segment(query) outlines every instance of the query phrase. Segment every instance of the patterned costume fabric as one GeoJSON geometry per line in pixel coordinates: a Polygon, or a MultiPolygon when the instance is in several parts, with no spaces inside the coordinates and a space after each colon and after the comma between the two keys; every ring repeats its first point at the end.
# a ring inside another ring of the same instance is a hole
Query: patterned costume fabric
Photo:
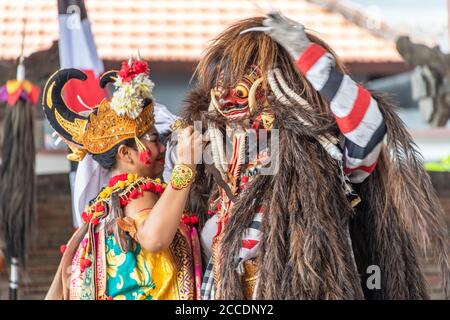
{"type": "MultiPolygon", "coordinates": [[[[221,229],[226,225],[226,212],[230,212],[232,209],[232,202],[228,200],[225,194],[223,194],[213,203],[220,203],[218,215],[218,231],[213,240],[213,254],[209,260],[203,277],[201,292],[201,296],[202,300],[213,300],[215,296],[215,287],[217,286],[218,274],[217,266],[219,262],[217,258],[218,254],[218,244],[221,238],[221,229]]],[[[244,273],[243,268],[243,263],[256,257],[260,239],[262,235],[260,228],[261,221],[263,217],[263,213],[265,209],[263,206],[259,206],[257,209],[252,221],[248,227],[244,232],[242,238],[242,245],[239,252],[237,272],[242,275],[244,273]]],[[[243,174],[250,179],[245,183],[251,182],[253,176],[257,175],[264,161],[267,157],[265,152],[261,152],[255,164],[248,164],[243,174]]]]}
{"type": "MultiPolygon", "coordinates": [[[[156,253],[147,252],[128,233],[125,240],[130,243],[129,251],[122,251],[121,247],[113,234],[109,234],[105,229],[108,212],[108,199],[106,199],[105,211],[97,225],[93,226],[80,243],[72,260],[70,287],[70,299],[76,300],[83,299],[151,300],[156,299],[184,300],[195,299],[199,294],[199,284],[201,268],[198,264],[200,252],[195,228],[181,224],[169,249],[156,253]],[[83,261],[87,259],[93,263],[91,267],[83,267],[83,261]]],[[[138,178],[133,186],[138,188],[144,183],[153,182],[149,179],[138,178]]],[[[136,223],[142,223],[148,213],[136,217],[136,223]]],[[[95,202],[89,207],[97,207],[99,202],[95,202]]],[[[125,190],[118,190],[119,194],[125,194],[125,190]]],[[[143,193],[142,189],[133,189],[132,185],[131,190],[138,190],[143,193]]],[[[130,191],[130,185],[126,189],[130,191]]]]}

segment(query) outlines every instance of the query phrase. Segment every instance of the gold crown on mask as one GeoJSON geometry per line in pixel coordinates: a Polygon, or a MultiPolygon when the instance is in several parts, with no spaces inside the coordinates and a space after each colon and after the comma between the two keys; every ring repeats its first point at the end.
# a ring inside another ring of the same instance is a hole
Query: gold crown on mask
{"type": "MultiPolygon", "coordinates": [[[[138,138],[151,129],[154,124],[154,105],[151,95],[152,86],[147,88],[145,96],[136,95],[129,98],[134,100],[132,104],[136,106],[136,101],[142,104],[137,111],[131,110],[135,116],[131,117],[126,111],[121,113],[111,107],[111,102],[104,98],[87,118],[73,111],[66,105],[62,95],[63,86],[71,79],[85,80],[87,76],[81,71],[77,69],[63,69],[54,73],[47,82],[43,92],[42,101],[45,115],[53,128],[67,143],[74,153],[68,156],[69,160],[80,161],[86,152],[93,154],[101,154],[108,151],[124,140],[134,138],[139,150],[143,152],[146,148],[138,138]]],[[[144,73],[140,72],[134,75],[129,61],[125,76],[122,68],[120,72],[110,71],[103,74],[100,79],[100,85],[103,89],[108,83],[114,82],[119,91],[121,85],[138,85],[142,88],[142,77],[134,77],[144,73]],[[139,81],[140,83],[133,83],[139,81]]],[[[150,80],[145,80],[145,84],[149,83],[153,85],[150,80]]]]}

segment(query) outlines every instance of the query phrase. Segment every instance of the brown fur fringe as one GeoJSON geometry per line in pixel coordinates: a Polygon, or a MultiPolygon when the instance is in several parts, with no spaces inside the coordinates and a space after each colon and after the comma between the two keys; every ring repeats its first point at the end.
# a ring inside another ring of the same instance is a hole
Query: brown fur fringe
{"type": "MultiPolygon", "coordinates": [[[[342,188],[337,164],[314,138],[323,133],[339,134],[328,104],[296,70],[286,51],[262,33],[251,32],[240,37],[240,31],[261,24],[261,17],[239,21],[215,39],[197,68],[198,84],[187,96],[183,117],[191,122],[199,120],[206,126],[208,121],[215,121],[219,128],[224,126],[224,119],[208,111],[210,89],[215,86],[221,71],[224,71],[225,86],[234,84],[250,65],[257,65],[263,72],[275,67],[280,68],[289,86],[306,100],[316,112],[305,112],[300,105],[286,106],[276,101],[269,106],[275,115],[274,128],[279,129],[280,146],[278,174],[270,176],[258,175],[239,196],[225,228],[221,248],[220,285],[217,298],[228,299],[243,299],[241,280],[236,270],[238,253],[241,245],[242,235],[252,220],[256,206],[263,204],[267,209],[261,224],[263,235],[257,255],[259,263],[259,278],[256,296],[261,299],[423,299],[428,298],[425,283],[418,261],[419,252],[432,247],[439,258],[445,293],[450,297],[450,269],[447,244],[448,236],[441,207],[413,142],[404,125],[396,114],[393,105],[380,95],[374,95],[386,122],[387,132],[386,144],[373,174],[356,188],[362,201],[355,209],[351,208],[342,188]],[[369,290],[366,284],[367,268],[372,265],[379,266],[381,273],[381,288],[369,290]],[[306,128],[298,120],[299,115],[315,125],[306,128]]],[[[200,165],[199,176],[190,194],[190,205],[205,221],[208,202],[218,187],[211,177],[200,165]]],[[[334,54],[328,46],[315,36],[308,35],[312,41],[318,43],[334,54]]],[[[336,55],[338,69],[345,71],[336,55]]],[[[235,121],[233,125],[243,125],[235,121]]]]}

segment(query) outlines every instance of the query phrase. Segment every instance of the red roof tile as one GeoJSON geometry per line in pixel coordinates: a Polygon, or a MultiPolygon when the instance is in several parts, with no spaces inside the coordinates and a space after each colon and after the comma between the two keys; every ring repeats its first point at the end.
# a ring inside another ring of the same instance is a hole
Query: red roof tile
{"type": "MultiPolygon", "coordinates": [[[[249,1],[239,0],[129,0],[123,1],[85,0],[99,54],[103,59],[118,60],[126,58],[139,47],[142,58],[164,61],[194,61],[198,59],[209,40],[222,31],[234,21],[251,16],[261,15],[261,11],[249,1]]],[[[293,19],[300,21],[308,28],[312,30],[329,43],[345,62],[368,62],[381,63],[402,61],[393,42],[374,35],[370,31],[347,20],[339,13],[335,13],[305,0],[269,1],[273,7],[279,9],[293,19]]],[[[1,1],[0,6],[0,59],[15,59],[20,51],[20,38],[23,17],[27,18],[25,55],[49,47],[58,36],[56,0],[11,1],[1,1]]]]}

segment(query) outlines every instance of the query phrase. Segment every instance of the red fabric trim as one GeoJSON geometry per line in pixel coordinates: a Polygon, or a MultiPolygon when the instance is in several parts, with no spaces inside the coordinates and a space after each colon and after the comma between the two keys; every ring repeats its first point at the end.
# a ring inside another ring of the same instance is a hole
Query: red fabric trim
{"type": "Polygon", "coordinates": [[[267,208],[266,206],[262,205],[258,206],[256,208],[256,213],[262,213],[266,212],[267,208]]]}
{"type": "Polygon", "coordinates": [[[357,170],[361,170],[366,172],[369,173],[373,172],[373,171],[377,164],[377,161],[375,161],[372,165],[368,166],[364,166],[364,165],[353,168],[345,168],[344,171],[347,174],[351,173],[357,170]]]}
{"type": "Polygon", "coordinates": [[[314,64],[325,54],[326,54],[326,50],[317,44],[312,43],[300,56],[299,56],[296,62],[296,64],[301,73],[305,75],[314,64]]]}
{"type": "Polygon", "coordinates": [[[358,94],[351,111],[347,116],[341,118],[336,116],[336,121],[340,130],[344,134],[353,131],[361,122],[368,109],[370,102],[371,96],[369,92],[361,86],[357,84],[358,88],[358,94]]]}
{"type": "Polygon", "coordinates": [[[251,249],[257,244],[258,244],[259,241],[257,240],[242,240],[242,247],[247,249],[251,249]]]}

